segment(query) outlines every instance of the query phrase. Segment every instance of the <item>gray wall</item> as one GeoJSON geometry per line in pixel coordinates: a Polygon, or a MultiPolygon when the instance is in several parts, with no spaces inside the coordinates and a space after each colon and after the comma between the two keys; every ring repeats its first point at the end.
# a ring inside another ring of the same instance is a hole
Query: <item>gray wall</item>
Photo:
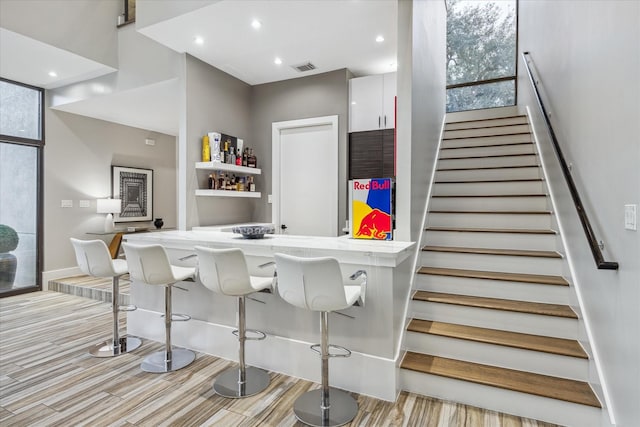
{"type": "Polygon", "coordinates": [[[116,30],[117,16],[124,10],[123,2],[114,0],[107,1],[85,0],[73,0],[71,8],[69,0],[1,0],[0,5],[0,26],[7,29],[115,68],[118,68],[117,35],[116,30]]]}
{"type": "Polygon", "coordinates": [[[252,86],[251,109],[252,137],[248,144],[255,147],[259,165],[263,170],[263,175],[258,178],[258,188],[265,195],[257,205],[253,218],[257,221],[271,222],[271,204],[268,204],[266,194],[272,193],[272,172],[271,168],[272,146],[272,123],[276,122],[332,115],[338,115],[339,151],[338,225],[340,229],[344,226],[347,216],[347,161],[348,99],[348,83],[351,73],[343,69],[312,76],[252,86]]]}
{"type": "MultiPolygon", "coordinates": [[[[567,161],[573,164],[572,173],[597,237],[605,243],[604,259],[620,262],[620,271],[598,271],[595,264],[561,173],[554,161],[554,154],[548,144],[542,147],[543,158],[552,166],[548,168],[550,185],[554,192],[558,218],[567,240],[567,253],[574,268],[576,288],[581,299],[584,320],[592,335],[592,345],[604,374],[604,386],[608,389],[615,422],[620,426],[637,426],[640,421],[640,341],[637,334],[640,329],[640,234],[636,231],[624,230],[624,204],[640,204],[640,120],[640,80],[640,3],[633,1],[593,1],[587,2],[557,1],[521,1],[520,6],[520,51],[529,51],[538,70],[544,93],[549,96],[547,108],[552,112],[551,120],[567,161]]],[[[520,61],[519,103],[536,109],[522,62],[520,61]]]]}
{"type": "Polygon", "coordinates": [[[136,28],[139,29],[191,12],[203,7],[219,2],[221,0],[191,0],[169,1],[147,0],[136,0],[136,28]]]}
{"type": "MultiPolygon", "coordinates": [[[[176,148],[175,137],[58,111],[46,108],[45,114],[44,185],[44,272],[77,266],[69,237],[84,239],[101,237],[85,234],[89,232],[101,230],[104,225],[104,214],[96,214],[96,199],[111,196],[111,165],[115,165],[153,169],[154,187],[153,217],[163,217],[166,227],[175,227],[177,222],[176,203],[176,148]],[[74,208],[60,208],[61,199],[73,200],[74,208]],[[90,208],[79,208],[79,200],[90,200],[90,208]],[[145,145],[145,138],[156,139],[156,146],[145,145]]],[[[132,224],[139,226],[151,224],[146,222],[132,224]]],[[[108,242],[112,236],[102,237],[108,242]]]]}
{"type": "Polygon", "coordinates": [[[445,113],[445,83],[446,13],[443,1],[398,1],[398,63],[397,172],[397,240],[416,241],[421,237],[421,226],[431,177],[435,163],[442,124],[445,113]]]}
{"type": "MultiPolygon", "coordinates": [[[[185,155],[184,176],[186,180],[186,193],[180,197],[181,207],[180,229],[189,229],[194,226],[246,222],[252,219],[255,199],[247,199],[220,197],[194,197],[196,188],[206,188],[208,174],[203,171],[196,172],[195,163],[201,160],[201,137],[209,132],[215,131],[242,138],[247,146],[257,146],[250,136],[250,104],[251,86],[189,55],[184,55],[185,73],[186,114],[181,118],[180,149],[185,155]]],[[[257,177],[257,191],[262,191],[262,177],[257,177]]]]}

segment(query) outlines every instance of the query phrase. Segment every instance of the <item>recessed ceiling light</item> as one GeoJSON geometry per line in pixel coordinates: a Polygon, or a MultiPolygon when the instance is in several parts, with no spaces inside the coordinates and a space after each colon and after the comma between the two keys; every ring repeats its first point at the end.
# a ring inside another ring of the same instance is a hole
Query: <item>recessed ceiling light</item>
{"type": "Polygon", "coordinates": [[[257,29],[261,28],[261,24],[262,25],[260,21],[256,19],[254,19],[253,21],[252,19],[251,25],[253,28],[257,30],[257,29]]]}
{"type": "Polygon", "coordinates": [[[57,73],[55,71],[51,71],[47,74],[51,77],[57,77],[57,73]]]}
{"type": "Polygon", "coordinates": [[[196,36],[194,39],[194,43],[198,45],[203,45],[204,43],[204,39],[200,36],[196,36]]]}
{"type": "Polygon", "coordinates": [[[281,65],[282,63],[282,62],[281,58],[277,57],[274,59],[274,63],[277,65],[281,65]]]}
{"type": "Polygon", "coordinates": [[[376,42],[380,43],[384,41],[385,40],[383,36],[382,35],[378,35],[375,40],[376,42]]]}

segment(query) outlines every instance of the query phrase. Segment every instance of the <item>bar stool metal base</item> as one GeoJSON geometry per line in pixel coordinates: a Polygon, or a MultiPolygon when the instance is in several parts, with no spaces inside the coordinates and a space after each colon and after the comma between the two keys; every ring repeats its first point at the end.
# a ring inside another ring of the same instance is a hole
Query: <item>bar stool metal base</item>
{"type": "Polygon", "coordinates": [[[192,363],[195,358],[195,354],[192,350],[174,348],[171,352],[172,357],[172,361],[166,361],[166,351],[161,351],[153,353],[144,359],[141,365],[141,369],[146,372],[155,373],[163,373],[175,371],[185,367],[192,363]]]}
{"type": "Polygon", "coordinates": [[[334,388],[329,388],[329,396],[330,407],[326,410],[321,409],[322,393],[322,389],[318,389],[310,391],[304,394],[297,399],[294,404],[294,412],[298,420],[310,426],[326,427],[341,426],[353,420],[358,410],[358,405],[356,401],[352,396],[345,392],[334,388]]]}
{"type": "Polygon", "coordinates": [[[245,380],[244,384],[239,384],[240,368],[235,368],[229,369],[216,377],[213,385],[213,389],[218,395],[229,398],[239,398],[251,396],[259,393],[266,389],[270,383],[270,378],[269,373],[261,369],[249,366],[245,368],[245,380]]]}
{"type": "Polygon", "coordinates": [[[130,352],[140,347],[142,342],[138,337],[119,337],[119,348],[113,346],[113,340],[108,340],[92,347],[89,352],[92,356],[102,358],[113,357],[130,352]]]}

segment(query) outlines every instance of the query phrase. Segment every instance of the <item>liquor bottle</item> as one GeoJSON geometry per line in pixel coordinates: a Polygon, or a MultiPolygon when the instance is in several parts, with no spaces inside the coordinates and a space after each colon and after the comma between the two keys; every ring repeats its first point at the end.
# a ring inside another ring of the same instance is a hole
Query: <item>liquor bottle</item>
{"type": "Polygon", "coordinates": [[[235,174],[233,174],[229,183],[228,190],[236,190],[236,178],[235,174]]]}
{"type": "Polygon", "coordinates": [[[237,151],[236,159],[235,164],[238,166],[242,166],[242,154],[240,148],[238,148],[237,151]]]}
{"type": "Polygon", "coordinates": [[[226,189],[225,188],[225,174],[223,173],[221,173],[218,179],[218,182],[217,189],[222,190],[226,189]]]}
{"type": "Polygon", "coordinates": [[[210,142],[209,137],[208,135],[204,135],[202,139],[202,162],[209,162],[211,159],[210,142]]]}
{"type": "Polygon", "coordinates": [[[245,166],[245,168],[248,164],[247,159],[248,161],[248,149],[246,146],[243,152],[242,159],[242,166],[245,166]]]}
{"type": "Polygon", "coordinates": [[[215,181],[213,175],[214,174],[209,174],[208,183],[208,188],[211,189],[215,189],[215,181]]]}
{"type": "Polygon", "coordinates": [[[255,186],[254,179],[251,175],[249,178],[249,191],[251,192],[255,192],[255,186]]]}
{"type": "Polygon", "coordinates": [[[229,140],[226,140],[224,143],[223,157],[222,162],[224,163],[228,163],[229,161],[229,140]]]}
{"type": "Polygon", "coordinates": [[[257,166],[257,160],[255,154],[254,156],[253,147],[249,152],[248,163],[248,167],[256,168],[257,166]]]}

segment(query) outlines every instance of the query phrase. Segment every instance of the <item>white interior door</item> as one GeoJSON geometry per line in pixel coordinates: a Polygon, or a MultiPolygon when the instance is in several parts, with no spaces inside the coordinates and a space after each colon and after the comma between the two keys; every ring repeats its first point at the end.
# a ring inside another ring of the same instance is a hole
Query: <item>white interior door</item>
{"type": "Polygon", "coordinates": [[[273,123],[273,220],[277,230],[291,235],[338,236],[338,147],[337,116],[315,118],[273,123]]]}

